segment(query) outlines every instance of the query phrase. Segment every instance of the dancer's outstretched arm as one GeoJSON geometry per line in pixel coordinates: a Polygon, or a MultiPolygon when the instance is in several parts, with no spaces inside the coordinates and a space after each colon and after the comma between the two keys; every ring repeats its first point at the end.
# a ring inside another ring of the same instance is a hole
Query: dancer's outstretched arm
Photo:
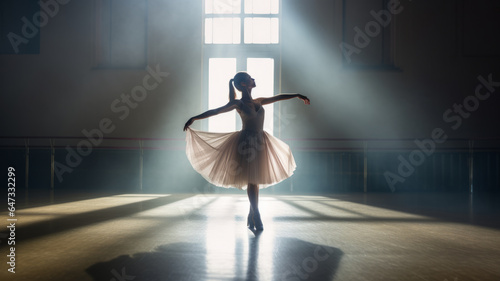
{"type": "Polygon", "coordinates": [[[217,115],[221,113],[227,112],[240,107],[240,103],[242,103],[238,100],[234,100],[229,102],[225,105],[221,107],[215,109],[209,110],[203,113],[193,117],[188,120],[185,125],[183,130],[185,131],[195,120],[198,120],[206,118],[217,115]]]}
{"type": "Polygon", "coordinates": [[[305,104],[310,104],[310,100],[305,96],[300,94],[280,94],[275,96],[267,98],[259,98],[255,100],[259,101],[262,105],[264,105],[276,102],[282,100],[290,99],[294,98],[298,98],[304,101],[305,104]]]}

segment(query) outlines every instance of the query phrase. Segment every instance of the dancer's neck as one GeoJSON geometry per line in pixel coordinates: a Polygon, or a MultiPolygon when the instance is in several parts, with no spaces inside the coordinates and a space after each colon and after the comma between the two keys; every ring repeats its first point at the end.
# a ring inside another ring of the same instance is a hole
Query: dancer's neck
{"type": "Polygon", "coordinates": [[[241,100],[246,101],[252,101],[253,99],[251,95],[251,89],[247,90],[246,92],[242,92],[242,96],[241,100]]]}

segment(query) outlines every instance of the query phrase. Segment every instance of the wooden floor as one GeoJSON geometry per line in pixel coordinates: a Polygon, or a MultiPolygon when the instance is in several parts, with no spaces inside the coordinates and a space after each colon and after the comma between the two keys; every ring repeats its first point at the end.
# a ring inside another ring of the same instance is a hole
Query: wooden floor
{"type": "MultiPolygon", "coordinates": [[[[481,201],[466,194],[349,194],[322,196],[267,195],[260,198],[261,212],[265,230],[256,234],[245,228],[248,203],[246,195],[194,195],[122,194],[79,200],[21,208],[16,215],[16,262],[15,275],[7,271],[7,232],[0,233],[1,265],[0,280],[104,280],[108,281],[139,280],[289,280],[434,280],[439,281],[500,280],[500,229],[497,197],[489,197],[481,201]]],[[[1,217],[7,218],[5,211],[1,217]]]]}

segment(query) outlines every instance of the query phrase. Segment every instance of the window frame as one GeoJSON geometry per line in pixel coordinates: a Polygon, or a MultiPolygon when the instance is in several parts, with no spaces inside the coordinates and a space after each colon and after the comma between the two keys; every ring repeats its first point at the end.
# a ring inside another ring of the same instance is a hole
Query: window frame
{"type": "MultiPolygon", "coordinates": [[[[209,93],[208,92],[209,80],[208,82],[209,59],[214,58],[236,58],[236,64],[237,71],[245,71],[247,68],[247,58],[270,58],[274,60],[274,92],[267,96],[272,96],[280,92],[281,88],[280,78],[281,76],[281,44],[282,4],[282,0],[278,1],[278,14],[261,14],[245,13],[244,8],[245,0],[241,0],[241,10],[239,14],[205,14],[205,0],[204,0],[202,10],[202,86],[201,105],[204,110],[208,110],[209,93]],[[216,17],[240,17],[240,44],[229,44],[205,43],[205,18],[215,18],[216,17]],[[248,43],[244,43],[244,22],[245,18],[254,18],[257,17],[278,18],[278,43],[262,44],[248,43]]],[[[280,133],[279,118],[273,118],[273,131],[275,135],[280,133]]],[[[279,107],[275,102],[273,105],[273,117],[279,116],[279,107]]],[[[208,130],[208,120],[204,119],[202,122],[202,130],[208,130]]],[[[237,116],[236,121],[236,128],[241,128],[241,121],[237,116]]],[[[228,95],[229,92],[220,94],[228,95]]]]}

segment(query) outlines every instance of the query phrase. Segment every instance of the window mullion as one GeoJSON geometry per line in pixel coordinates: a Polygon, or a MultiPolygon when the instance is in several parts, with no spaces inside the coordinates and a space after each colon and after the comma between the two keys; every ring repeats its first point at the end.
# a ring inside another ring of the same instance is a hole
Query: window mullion
{"type": "Polygon", "coordinates": [[[244,27],[244,23],[246,16],[243,12],[240,16],[240,40],[241,44],[245,45],[244,39],[245,33],[244,27]]]}

